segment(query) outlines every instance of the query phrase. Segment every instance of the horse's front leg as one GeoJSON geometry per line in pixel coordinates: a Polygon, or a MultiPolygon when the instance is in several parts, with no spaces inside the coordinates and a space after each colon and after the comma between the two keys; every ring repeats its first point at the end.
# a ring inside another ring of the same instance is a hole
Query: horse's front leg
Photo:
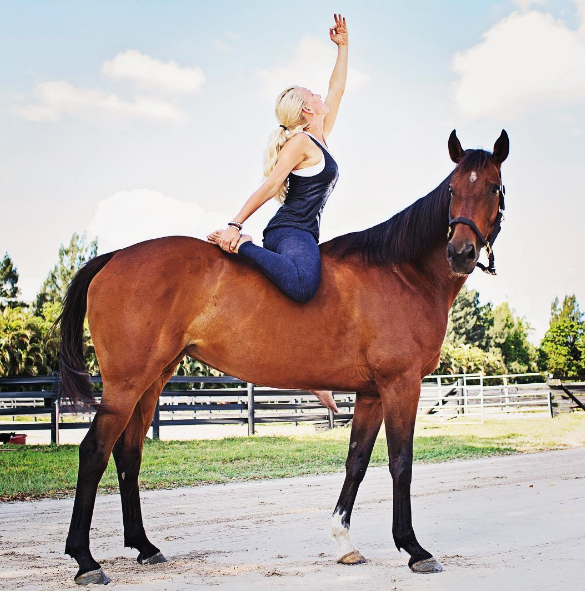
{"type": "Polygon", "coordinates": [[[364,556],[351,544],[349,532],[351,515],[358,489],[365,475],[370,459],[373,447],[382,422],[382,406],[378,393],[365,393],[357,392],[349,448],[346,464],[346,475],[343,487],[331,521],[331,534],[339,545],[338,562],[345,564],[356,564],[365,562],[364,556]]]}
{"type": "Polygon", "coordinates": [[[389,457],[389,467],[393,482],[393,537],[398,550],[405,549],[410,555],[409,566],[414,572],[422,573],[442,572],[442,567],[429,552],[420,545],[416,538],[412,523],[410,488],[412,476],[413,450],[413,439],[417,408],[420,395],[420,377],[403,376],[379,388],[382,400],[389,457]]]}

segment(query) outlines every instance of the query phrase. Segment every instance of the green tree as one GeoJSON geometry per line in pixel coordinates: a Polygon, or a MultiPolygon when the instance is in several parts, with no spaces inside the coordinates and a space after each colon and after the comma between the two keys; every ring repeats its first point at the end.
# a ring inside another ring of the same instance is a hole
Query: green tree
{"type": "Polygon", "coordinates": [[[565,318],[578,323],[583,321],[583,313],[581,312],[575,295],[566,295],[563,300],[562,306],[559,305],[559,300],[557,296],[551,306],[551,324],[565,318]]]}
{"type": "Polygon", "coordinates": [[[457,346],[445,343],[441,351],[441,356],[439,368],[435,373],[442,374],[476,373],[493,374],[501,374],[507,372],[502,355],[499,350],[485,351],[472,345],[464,344],[457,346]]]}
{"type": "Polygon", "coordinates": [[[50,271],[46,279],[42,285],[36,299],[34,307],[36,315],[42,315],[45,304],[58,302],[60,304],[62,303],[68,286],[74,276],[81,267],[90,259],[97,255],[97,239],[88,243],[87,239],[85,234],[81,235],[74,233],[68,246],[61,245],[58,254],[58,261],[54,268],[50,271]]]}
{"type": "Polygon", "coordinates": [[[536,353],[528,341],[527,336],[530,328],[527,322],[515,316],[508,303],[504,302],[493,309],[493,324],[489,327],[487,337],[489,350],[500,350],[507,370],[511,373],[526,373],[535,369],[536,353]]]}
{"type": "Polygon", "coordinates": [[[493,321],[491,304],[479,305],[479,291],[471,290],[463,286],[449,313],[446,342],[452,346],[471,345],[487,351],[487,333],[493,321]]]}
{"type": "Polygon", "coordinates": [[[577,375],[585,373],[585,323],[576,298],[574,295],[564,297],[562,307],[556,297],[551,307],[551,319],[549,327],[541,343],[539,350],[539,358],[541,369],[549,373],[566,376],[571,375],[577,375]]]}
{"type": "Polygon", "coordinates": [[[0,314],[0,376],[48,375],[59,368],[58,351],[58,340],[50,331],[52,323],[41,317],[33,315],[30,311],[24,308],[18,308],[6,307],[0,314]]]}
{"type": "Polygon", "coordinates": [[[18,286],[19,274],[13,262],[8,253],[6,253],[0,262],[0,310],[2,310],[8,306],[15,307],[23,304],[15,299],[20,295],[20,290],[18,286]]]}

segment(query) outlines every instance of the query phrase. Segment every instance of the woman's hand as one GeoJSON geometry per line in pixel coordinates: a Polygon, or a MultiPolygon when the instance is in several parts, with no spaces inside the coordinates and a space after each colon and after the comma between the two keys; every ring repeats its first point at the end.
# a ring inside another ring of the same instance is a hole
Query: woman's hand
{"type": "Polygon", "coordinates": [[[230,226],[226,229],[213,232],[207,238],[209,242],[219,245],[224,251],[233,253],[240,239],[240,232],[235,226],[230,226]]]}
{"type": "Polygon", "coordinates": [[[348,34],[346,24],[346,19],[340,15],[334,14],[335,22],[335,27],[330,28],[330,38],[335,44],[339,46],[344,45],[348,45],[348,34]]]}

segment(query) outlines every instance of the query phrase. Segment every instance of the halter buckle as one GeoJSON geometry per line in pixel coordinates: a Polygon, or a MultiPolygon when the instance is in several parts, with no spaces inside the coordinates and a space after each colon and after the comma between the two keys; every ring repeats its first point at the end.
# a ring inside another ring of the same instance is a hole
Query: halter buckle
{"type": "Polygon", "coordinates": [[[492,256],[493,252],[491,245],[490,245],[489,241],[486,241],[485,249],[488,256],[488,257],[492,256]]]}

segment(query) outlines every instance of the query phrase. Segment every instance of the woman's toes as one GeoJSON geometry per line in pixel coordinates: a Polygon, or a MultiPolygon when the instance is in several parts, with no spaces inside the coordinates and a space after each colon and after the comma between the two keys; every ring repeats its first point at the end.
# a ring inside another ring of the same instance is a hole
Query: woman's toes
{"type": "Polygon", "coordinates": [[[339,412],[338,408],[335,402],[332,391],[318,390],[311,391],[319,400],[322,405],[336,413],[339,412]]]}
{"type": "Polygon", "coordinates": [[[216,244],[218,244],[220,239],[221,233],[220,231],[214,231],[207,236],[207,240],[211,243],[216,244]]]}

